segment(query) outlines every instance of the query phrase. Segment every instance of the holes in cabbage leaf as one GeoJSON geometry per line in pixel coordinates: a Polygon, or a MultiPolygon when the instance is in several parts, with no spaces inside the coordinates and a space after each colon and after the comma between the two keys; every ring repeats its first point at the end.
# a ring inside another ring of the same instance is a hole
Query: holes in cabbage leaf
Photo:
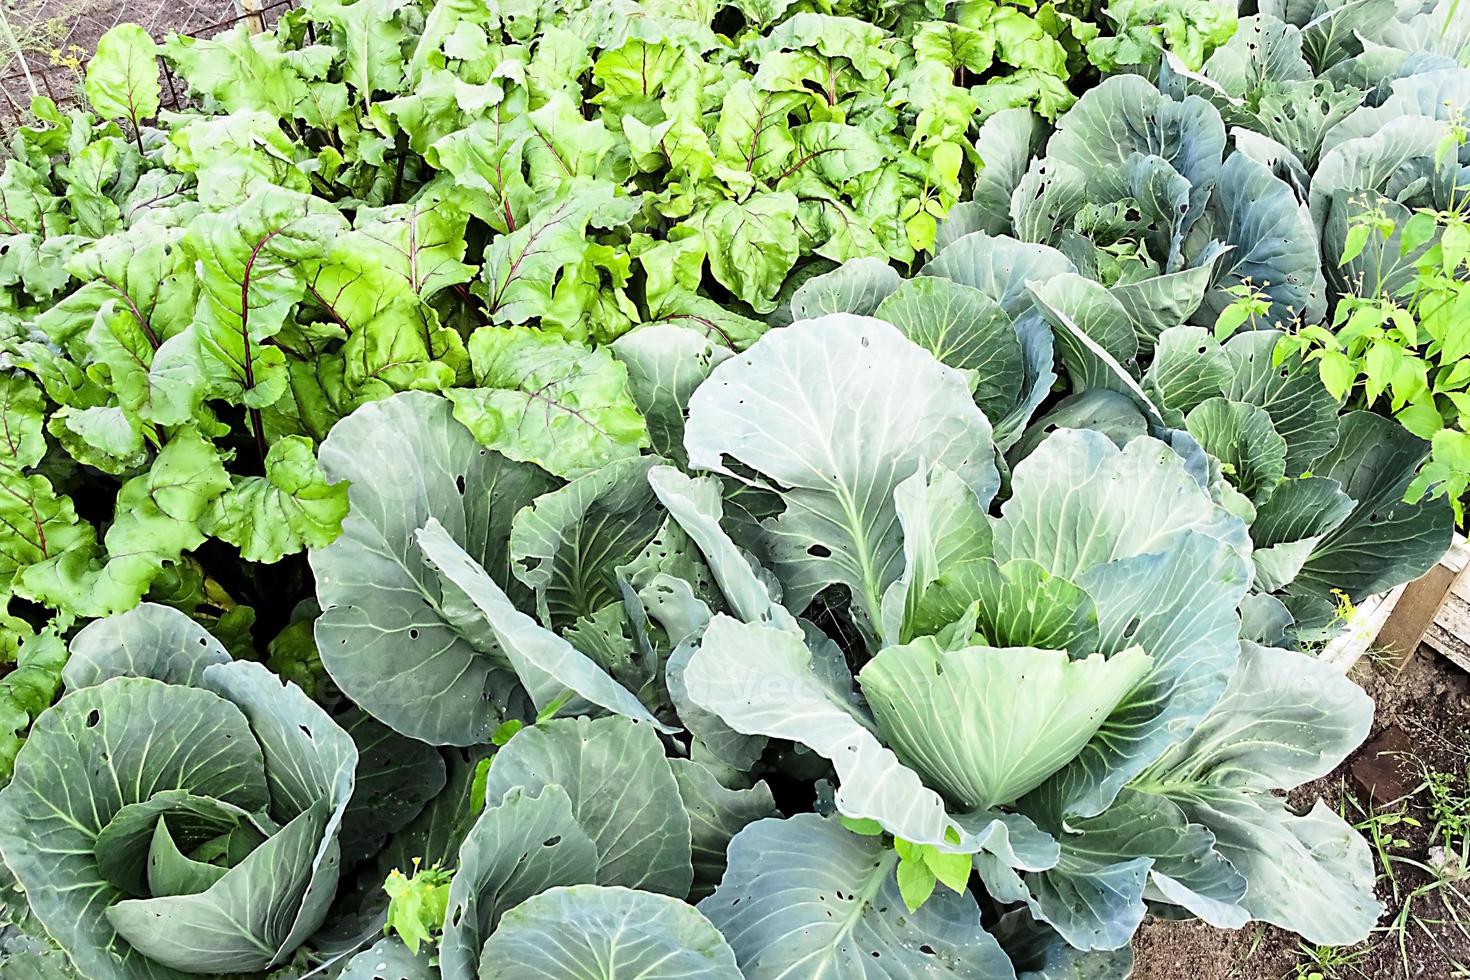
{"type": "Polygon", "coordinates": [[[831,549],[818,543],[808,547],[807,552],[810,556],[820,559],[830,558],[833,555],[831,549]]]}
{"type": "Polygon", "coordinates": [[[84,724],[89,729],[97,726],[100,721],[100,712],[96,709],[92,709],[86,716],[84,724]]]}

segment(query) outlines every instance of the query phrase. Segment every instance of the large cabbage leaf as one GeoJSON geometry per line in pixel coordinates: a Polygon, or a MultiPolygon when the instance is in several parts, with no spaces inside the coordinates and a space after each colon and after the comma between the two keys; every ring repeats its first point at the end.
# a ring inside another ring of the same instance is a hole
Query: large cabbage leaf
{"type": "Polygon", "coordinates": [[[472,435],[453,418],[449,402],[432,394],[411,392],[366,405],[336,427],[321,449],[322,464],[333,480],[348,480],[351,509],[342,538],[310,554],[323,613],[314,626],[324,665],[342,690],[384,723],[405,734],[434,743],[466,745],[487,740],[492,729],[502,721],[517,683],[504,660],[497,661],[495,641],[458,589],[446,585],[414,542],[414,533],[433,518],[482,566],[499,572],[501,588],[514,588],[507,560],[511,520],[517,510],[553,486],[549,477],[527,464],[514,462],[478,445],[472,435]]]}
{"type": "Polygon", "coordinates": [[[979,500],[988,501],[999,486],[989,422],[972,401],[963,374],[944,365],[882,320],[834,313],[768,334],[742,355],[722,363],[691,399],[685,443],[692,466],[734,475],[734,463],[754,474],[749,479],[781,496],[786,509],[762,528],[791,607],[800,612],[823,587],[839,582],[849,590],[869,629],[876,627],[882,592],[899,575],[900,531],[892,491],[923,462],[941,462],[958,474],[979,500]]]}
{"type": "Polygon", "coordinates": [[[500,927],[485,944],[479,976],[486,980],[611,980],[629,974],[654,980],[741,980],[733,951],[718,930],[695,908],[665,896],[613,887],[585,885],[549,890],[514,908],[502,918],[500,927]]]}
{"type": "Polygon", "coordinates": [[[924,975],[971,980],[1005,980],[1015,974],[996,941],[981,928],[976,903],[970,895],[939,891],[914,913],[905,908],[896,877],[897,854],[883,848],[877,839],[848,832],[833,819],[807,813],[784,820],[760,820],[743,829],[730,844],[730,869],[714,894],[700,903],[700,910],[725,934],[746,978],[824,974],[847,978],[924,975]]]}

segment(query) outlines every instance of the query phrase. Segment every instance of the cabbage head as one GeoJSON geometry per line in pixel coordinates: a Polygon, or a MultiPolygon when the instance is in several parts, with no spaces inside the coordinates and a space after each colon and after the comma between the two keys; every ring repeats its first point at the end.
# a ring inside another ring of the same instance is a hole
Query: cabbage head
{"type": "Polygon", "coordinates": [[[127,613],[91,623],[75,637],[64,673],[66,696],[41,716],[17,759],[14,779],[0,794],[0,852],[27,894],[32,912],[84,975],[119,980],[167,980],[188,975],[263,970],[284,962],[321,924],[336,893],[340,861],[338,834],[353,790],[358,753],[350,736],[304,694],[257,663],[235,662],[213,637],[178,610],[146,603],[127,613]]]}

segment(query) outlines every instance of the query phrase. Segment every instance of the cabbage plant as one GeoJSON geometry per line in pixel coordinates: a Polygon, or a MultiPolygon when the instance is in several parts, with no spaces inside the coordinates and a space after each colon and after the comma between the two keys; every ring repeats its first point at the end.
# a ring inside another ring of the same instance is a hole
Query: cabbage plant
{"type": "Polygon", "coordinates": [[[123,615],[91,624],[76,636],[63,675],[68,693],[40,719],[17,759],[16,775],[0,796],[0,852],[25,891],[32,912],[84,976],[128,978],[158,978],[267,969],[283,962],[320,926],[336,893],[341,857],[340,834],[358,770],[358,751],[351,738],[317,704],[258,664],[235,662],[207,631],[176,610],[146,603],[123,615]]]}
{"type": "Polygon", "coordinates": [[[1229,928],[1270,921],[1320,945],[1359,941],[1379,917],[1368,845],[1335,813],[1284,796],[1334,769],[1367,734],[1372,705],[1310,649],[1342,627],[1340,608],[1428,570],[1450,542],[1450,507],[1403,498],[1430,447],[1389,417],[1350,409],[1303,340],[1353,292],[1396,287],[1436,240],[1375,242],[1337,264],[1361,216],[1445,207],[1465,161],[1442,137],[1464,107],[1461,15],[1427,3],[1265,4],[1226,42],[1227,10],[1170,3],[1160,13],[1219,26],[1186,50],[1154,51],[1159,26],[1114,3],[1119,36],[1095,45],[1084,20],[993,4],[465,4],[311,0],[270,32],[170,41],[163,49],[201,105],[155,120],[153,42],[135,30],[111,34],[86,84],[91,112],[40,107],[0,178],[11,233],[0,244],[0,423],[0,597],[47,618],[0,638],[17,734],[37,719],[0,799],[0,852],[28,903],[30,940],[97,980],[153,980],[193,974],[405,980],[941,976],[1003,980],[1127,975],[1130,939],[1149,910],[1229,928]],[[1060,82],[1085,50],[1160,71],[1106,78],[1076,99],[1060,82]],[[117,513],[94,525],[99,473],[117,513]]]}
{"type": "MultiPolygon", "coordinates": [[[[1372,706],[1350,682],[1303,654],[1244,642],[1237,611],[1253,580],[1249,528],[1209,494],[1169,445],[1143,434],[1120,448],[1102,432],[1060,429],[1016,465],[997,515],[989,514],[998,486],[974,425],[962,374],[926,357],[893,326],[875,318],[838,314],[792,325],[717,368],[690,401],[686,443],[693,464],[780,496],[786,510],[763,526],[772,570],[791,590],[787,615],[743,608],[711,619],[682,673],[689,700],[741,735],[793,741],[826,758],[833,767],[835,811],[909,843],[971,855],[988,893],[1005,902],[1021,901],[1077,948],[1107,950],[1125,946],[1150,898],[1228,927],[1263,918],[1334,945],[1364,937],[1379,913],[1366,843],[1326,806],[1296,817],[1273,794],[1329,772],[1366,734],[1372,706]],[[864,649],[846,651],[794,617],[807,609],[813,579],[847,591],[854,619],[870,619],[864,649]],[[920,417],[895,419],[896,391],[928,392],[920,417]],[[907,438],[854,446],[847,432],[903,432],[907,438]],[[791,386],[799,378],[809,394],[803,402],[791,386]]],[[[729,934],[743,965],[771,963],[800,946],[808,923],[799,914],[763,925],[780,893],[768,870],[740,866],[738,837],[727,879],[701,907],[729,934]]],[[[653,472],[663,497],[710,498],[712,478],[653,472]]],[[[749,564],[734,571],[736,591],[760,577],[749,564]]],[[[846,882],[859,895],[874,878],[846,882]]],[[[722,588],[730,572],[712,564],[722,588]]]]}
{"type": "MultiPolygon", "coordinates": [[[[1119,447],[1147,435],[1171,445],[1198,485],[1248,527],[1254,581],[1244,609],[1250,639],[1289,646],[1339,630],[1338,592],[1356,602],[1424,573],[1449,544],[1453,518],[1445,506],[1402,501],[1428,446],[1388,419],[1362,411],[1344,412],[1314,365],[1294,351],[1282,330],[1245,330],[1220,342],[1209,329],[1178,322],[1153,330],[1170,311],[1149,307],[1148,323],[1137,315],[1140,282],[1106,285],[1080,269],[1063,250],[976,230],[951,241],[912,279],[858,260],[804,283],[791,297],[792,316],[842,312],[884,319],[947,366],[961,371],[977,405],[997,422],[993,433],[1007,468],[1025,459],[1057,428],[1088,428],[1103,433],[1119,447]],[[1065,395],[1037,415],[1060,374],[1065,395]]],[[[1149,289],[1179,277],[1177,273],[1146,280],[1149,289]]],[[[1190,304],[1202,300],[1205,283],[1196,281],[1190,304]]]]}
{"type": "Polygon", "coordinates": [[[1280,175],[1308,207],[1320,240],[1323,271],[1334,295],[1373,296],[1402,287],[1433,240],[1405,242],[1401,236],[1416,209],[1453,210],[1464,152],[1446,145],[1470,104],[1469,73],[1456,62],[1457,38],[1470,37],[1470,25],[1453,4],[1427,4],[1421,9],[1374,5],[1324,7],[1321,24],[1300,23],[1299,11],[1266,10],[1244,21],[1239,34],[1214,54],[1197,74],[1183,69],[1165,77],[1164,87],[1175,94],[1192,93],[1210,101],[1233,129],[1236,147],[1280,175]],[[1345,257],[1348,233],[1357,215],[1381,211],[1396,231],[1356,255],[1345,257]]]}
{"type": "Polygon", "coordinates": [[[1115,290],[1151,341],[1157,330],[1189,321],[1210,328],[1236,291],[1244,286],[1270,303],[1262,318],[1272,326],[1320,321],[1340,294],[1362,289],[1370,296],[1402,279],[1428,244],[1420,241],[1400,251],[1398,239],[1343,263],[1344,246],[1353,215],[1383,206],[1400,229],[1417,207],[1446,208],[1459,182],[1455,153],[1436,152],[1465,108],[1464,71],[1455,61],[1470,28],[1456,4],[1321,3],[1264,6],[1199,66],[1167,53],[1157,87],[1140,75],[1107,77],[1062,117],[1049,135],[1026,110],[997,114],[983,125],[976,147],[988,165],[978,176],[971,201],[958,207],[941,241],[971,229],[1008,234],[1061,248],[1084,273],[1115,290]]]}
{"type": "Polygon", "coordinates": [[[651,978],[702,977],[711,980],[736,980],[741,976],[726,940],[700,912],[682,901],[701,874],[700,852],[722,851],[739,826],[774,812],[765,786],[740,791],[723,788],[698,763],[668,757],[648,726],[617,717],[583,718],[550,721],[516,735],[496,756],[485,784],[482,810],[459,844],[433,963],[429,951],[410,950],[396,939],[382,940],[347,963],[344,978],[383,977],[390,964],[403,978],[601,978],[613,976],[611,963],[651,978]]]}
{"type": "MultiPolygon", "coordinates": [[[[657,450],[557,480],[534,463],[479,444],[444,395],[408,391],[364,405],[331,430],[319,464],[351,504],[340,538],[311,552],[321,615],[303,618],[342,701],[330,715],[259,665],[237,661],[182,613],[154,604],[90,625],[73,640],[63,699],[41,717],[0,800],[0,846],[41,922],[85,973],[109,978],[324,967],[354,978],[612,978],[613,963],[638,963],[649,977],[767,978],[811,970],[1005,978],[1057,970],[1126,973],[1129,939],[1150,905],[1226,927],[1268,920],[1324,944],[1360,939],[1378,917],[1367,843],[1323,805],[1298,814],[1278,794],[1330,771],[1366,734],[1371,705],[1349,681],[1289,645],[1297,636],[1267,580],[1297,560],[1261,538],[1262,517],[1295,480],[1323,492],[1346,527],[1371,490],[1417,458],[1386,451],[1401,437],[1328,410],[1273,413],[1284,392],[1310,406],[1312,375],[1257,374],[1273,334],[1245,335],[1188,360],[1196,328],[1172,327],[1126,366],[1092,338],[1108,309],[1055,249],[977,232],[949,246],[920,278],[873,283],[868,265],[843,266],[792,295],[793,320],[738,353],[715,352],[703,335],[672,324],[636,330],[612,350],[657,450]],[[384,877],[418,866],[448,885],[412,909],[388,906],[384,877]],[[986,388],[988,356],[1006,358],[1026,381],[986,388]],[[1077,389],[1035,419],[1054,383],[1077,389]],[[821,306],[866,304],[869,312],[805,313],[821,306]],[[981,907],[1007,913],[987,930],[981,907]]],[[[1329,553],[1330,533],[1306,544],[1296,583],[1329,553]]],[[[1436,557],[1432,534],[1382,577],[1436,557]]],[[[1448,531],[1436,505],[1421,504],[1404,518],[1448,531]]]]}
{"type": "MultiPolygon", "coordinates": [[[[313,555],[325,611],[316,628],[324,661],[341,687],[385,722],[418,737],[467,746],[551,710],[671,733],[693,761],[675,767],[744,784],[769,772],[830,780],[832,795],[811,814],[752,822],[688,884],[636,888],[696,897],[749,976],[775,975],[795,961],[856,962],[875,953],[903,964],[1002,962],[969,894],[940,888],[916,910],[906,908],[898,846],[961,856],[991,899],[1019,905],[1001,939],[1042,934],[1040,961],[1082,953],[1115,965],[1150,902],[1232,928],[1252,919],[1276,922],[1319,942],[1352,942],[1377,919],[1367,847],[1325,807],[1297,815],[1277,795],[1330,771],[1365,735],[1371,706],[1351,683],[1291,647],[1333,618],[1320,608],[1364,547],[1380,551],[1361,587],[1391,586],[1434,562],[1450,532],[1446,507],[1397,503],[1423,448],[1388,420],[1340,410],[1311,369],[1272,357],[1279,333],[1258,330],[1220,342],[1196,326],[1164,328],[1149,351],[1122,301],[1052,248],[978,232],[959,238],[912,280],[860,260],[808,281],[790,299],[791,322],[735,355],[676,325],[640,328],[614,347],[661,456],[617,461],[557,487],[473,440],[441,397],[410,392],[363,408],[332,432],[321,456],[333,479],[347,479],[354,512],[337,542],[313,555]],[[1242,727],[1276,748],[1251,761],[1229,761],[1242,727]],[[825,930],[827,902],[845,903],[861,929],[825,930]],[[768,912],[789,881],[802,882],[789,916],[768,912]],[[1034,418],[1058,378],[1071,393],[1034,418]],[[395,671],[394,650],[426,651],[395,671]]],[[[524,742],[571,723],[543,721],[515,736],[490,766],[490,780],[524,742]]]]}
{"type": "Polygon", "coordinates": [[[1464,117],[1470,106],[1470,76],[1459,57],[1470,28],[1456,4],[1410,5],[1400,9],[1367,3],[1325,11],[1321,23],[1301,24],[1299,10],[1266,10],[1242,23],[1242,34],[1211,57],[1200,72],[1174,71],[1162,84],[1174,94],[1190,91],[1211,101],[1232,126],[1237,149],[1272,168],[1307,206],[1316,229],[1330,308],[1325,324],[1309,324],[1292,339],[1312,359],[1335,394],[1394,416],[1419,437],[1433,441],[1433,456],[1408,491],[1414,500],[1427,493],[1450,498],[1459,519],[1467,473],[1462,454],[1465,426],[1459,407],[1464,385],[1454,367],[1466,351],[1454,324],[1452,300],[1465,276],[1458,243],[1467,180],[1464,117]]]}
{"type": "Polygon", "coordinates": [[[333,541],[347,512],[346,488],[325,478],[315,451],[334,424],[365,403],[405,390],[453,391],[459,416],[483,444],[566,479],[644,450],[650,440],[607,345],[643,323],[696,325],[728,349],[749,345],[792,280],[857,255],[906,264],[932,249],[937,220],[962,193],[962,175],[978,165],[969,137],[981,117],[1014,105],[1034,105],[1051,118],[1074,100],[1065,83],[1097,26],[1054,8],[1039,16],[1014,5],[681,4],[657,1],[468,4],[433,0],[310,0],[268,28],[156,41],[141,25],[120,24],[99,41],[74,107],[39,98],[7,141],[0,183],[0,491],[0,654],[10,663],[25,636],[27,673],[0,690],[0,780],[34,716],[54,699],[60,679],[45,650],[78,622],[129,611],[145,598],[175,603],[241,650],[255,645],[251,630],[282,627],[313,585],[294,557],[333,541]]]}

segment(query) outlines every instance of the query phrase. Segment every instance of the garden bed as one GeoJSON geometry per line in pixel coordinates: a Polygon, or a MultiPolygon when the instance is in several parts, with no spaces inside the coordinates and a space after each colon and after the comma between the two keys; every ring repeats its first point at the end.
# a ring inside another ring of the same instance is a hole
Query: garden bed
{"type": "MultiPolygon", "coordinates": [[[[1146,925],[1137,976],[1405,980],[1466,968],[1467,682],[1418,643],[1465,558],[1446,563],[1470,462],[1470,333],[1445,319],[1470,272],[1470,230],[1458,184],[1470,169],[1470,73],[1452,58],[1454,1],[1318,0],[1241,17],[1209,0],[1156,5],[834,0],[283,1],[227,31],[105,5],[64,28],[0,176],[0,975],[56,964],[94,980],[225,973],[261,980],[610,980],[614,962],[648,979],[763,980],[825,972],[1039,979],[1129,976],[1146,911],[1216,927],[1146,925]]],[[[1428,641],[1466,660],[1451,626],[1428,641]]],[[[1470,624],[1470,589],[1449,610],[1470,624]]]]}

